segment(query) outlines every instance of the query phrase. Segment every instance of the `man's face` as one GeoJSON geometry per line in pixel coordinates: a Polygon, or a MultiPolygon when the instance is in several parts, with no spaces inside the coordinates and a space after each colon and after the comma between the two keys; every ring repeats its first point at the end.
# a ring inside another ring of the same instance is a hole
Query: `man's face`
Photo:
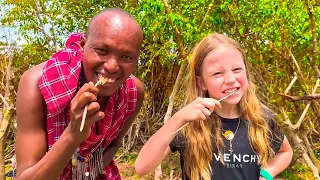
{"type": "Polygon", "coordinates": [[[137,35],[137,28],[130,18],[122,17],[120,18],[116,16],[111,17],[103,18],[98,17],[91,25],[88,37],[85,38],[82,44],[84,53],[84,58],[83,63],[85,75],[88,82],[92,81],[94,83],[98,82],[98,77],[101,76],[107,79],[107,83],[98,87],[99,89],[99,96],[109,96],[115,92],[126,80],[133,72],[138,60],[142,41],[141,36],[137,35]]]}

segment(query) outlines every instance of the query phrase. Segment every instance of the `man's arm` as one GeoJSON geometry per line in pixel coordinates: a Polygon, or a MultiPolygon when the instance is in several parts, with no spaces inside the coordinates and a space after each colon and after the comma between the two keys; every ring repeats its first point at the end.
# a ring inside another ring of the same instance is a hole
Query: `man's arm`
{"type": "Polygon", "coordinates": [[[44,64],[41,64],[36,66],[24,73],[20,80],[17,97],[17,131],[16,135],[17,139],[16,144],[17,172],[16,180],[23,180],[21,179],[32,180],[37,179],[56,180],[61,174],[79,145],[88,137],[91,132],[91,127],[94,122],[104,117],[104,113],[98,111],[99,107],[96,101],[96,94],[98,93],[98,89],[92,83],[86,84],[81,88],[71,102],[71,122],[67,127],[59,138],[47,153],[46,106],[39,87],[39,81],[44,64]],[[88,110],[89,117],[87,118],[85,126],[82,132],[79,131],[84,106],[89,103],[88,110]]]}
{"type": "Polygon", "coordinates": [[[134,76],[132,74],[132,77],[135,83],[137,90],[138,94],[137,105],[136,103],[136,108],[132,115],[129,117],[124,126],[120,132],[117,138],[113,140],[113,141],[105,150],[103,154],[104,161],[104,165],[106,166],[110,163],[117,151],[121,144],[121,142],[126,133],[134,121],[134,120],[136,116],[140,110],[142,106],[144,98],[144,87],[141,81],[134,76]]]}
{"type": "Polygon", "coordinates": [[[62,137],[53,150],[46,155],[47,149],[46,113],[46,106],[38,86],[42,70],[44,64],[40,64],[25,72],[20,81],[17,96],[17,131],[16,135],[17,139],[16,144],[17,170],[17,180],[24,179],[57,179],[68,162],[73,153],[72,151],[76,149],[76,144],[72,144],[66,136],[62,137]]]}

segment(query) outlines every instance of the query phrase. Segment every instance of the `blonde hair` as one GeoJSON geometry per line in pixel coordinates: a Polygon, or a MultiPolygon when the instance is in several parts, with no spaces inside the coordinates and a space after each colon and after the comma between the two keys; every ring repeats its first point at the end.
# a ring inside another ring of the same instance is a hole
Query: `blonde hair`
{"type": "MultiPolygon", "coordinates": [[[[251,146],[256,152],[260,156],[258,162],[260,165],[265,166],[268,159],[275,155],[270,145],[268,138],[269,130],[267,121],[265,119],[267,118],[263,110],[264,106],[258,99],[255,90],[255,86],[252,82],[248,68],[245,53],[237,41],[220,34],[214,33],[203,39],[195,46],[190,61],[189,72],[187,78],[187,98],[186,103],[189,103],[193,101],[198,97],[208,97],[207,93],[203,92],[201,88],[197,84],[196,77],[201,75],[201,68],[204,59],[209,53],[218,49],[222,46],[227,46],[236,48],[242,53],[247,74],[248,82],[248,87],[244,95],[240,101],[240,110],[242,117],[248,121],[249,135],[249,139],[251,146]]],[[[211,168],[210,163],[213,157],[213,150],[221,155],[224,150],[224,145],[221,133],[221,120],[214,112],[212,115],[203,121],[192,121],[187,127],[182,130],[183,134],[186,138],[186,144],[184,156],[185,160],[184,167],[186,174],[193,180],[197,180],[202,179],[207,180],[211,180],[211,168]]]]}

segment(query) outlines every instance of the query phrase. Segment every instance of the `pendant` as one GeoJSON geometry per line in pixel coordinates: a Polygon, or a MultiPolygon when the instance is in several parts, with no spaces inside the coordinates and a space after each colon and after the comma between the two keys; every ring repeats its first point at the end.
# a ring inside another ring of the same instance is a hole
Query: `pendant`
{"type": "Polygon", "coordinates": [[[231,155],[233,153],[232,140],[233,140],[235,135],[234,134],[232,131],[228,130],[222,135],[228,140],[229,140],[229,143],[230,149],[229,150],[231,155]]]}
{"type": "Polygon", "coordinates": [[[234,137],[234,133],[232,131],[228,130],[222,135],[228,140],[231,141],[234,137]]]}
{"type": "Polygon", "coordinates": [[[230,149],[229,150],[231,155],[233,153],[232,142],[230,139],[229,143],[230,141],[230,149]]]}

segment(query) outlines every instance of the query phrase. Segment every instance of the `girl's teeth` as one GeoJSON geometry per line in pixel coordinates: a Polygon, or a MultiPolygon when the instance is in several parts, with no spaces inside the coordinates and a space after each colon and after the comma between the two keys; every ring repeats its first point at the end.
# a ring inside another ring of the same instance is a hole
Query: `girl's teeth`
{"type": "Polygon", "coordinates": [[[237,89],[232,89],[234,90],[228,90],[224,92],[229,94],[237,91],[237,89]]]}

